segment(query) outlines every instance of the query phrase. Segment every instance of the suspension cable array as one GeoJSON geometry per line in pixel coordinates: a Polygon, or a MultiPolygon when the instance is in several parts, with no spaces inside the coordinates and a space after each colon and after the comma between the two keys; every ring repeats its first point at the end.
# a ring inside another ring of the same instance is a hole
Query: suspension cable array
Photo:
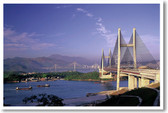
{"type": "Polygon", "coordinates": [[[104,65],[104,67],[108,67],[117,68],[118,62],[119,64],[118,59],[119,59],[118,56],[119,54],[120,56],[120,67],[123,68],[138,68],[142,66],[147,66],[148,68],[159,69],[160,67],[155,59],[146,46],[143,41],[140,37],[136,31],[135,27],[133,30],[133,34],[132,34],[130,39],[128,43],[128,45],[126,42],[123,37],[122,33],[118,34],[117,39],[115,43],[114,50],[113,49],[113,54],[111,54],[111,48],[109,51],[109,55],[107,56],[104,55],[104,51],[102,50],[101,67],[101,69],[104,65]],[[120,54],[118,53],[119,47],[120,49],[120,54]],[[120,38],[120,44],[118,41],[120,38]]]}

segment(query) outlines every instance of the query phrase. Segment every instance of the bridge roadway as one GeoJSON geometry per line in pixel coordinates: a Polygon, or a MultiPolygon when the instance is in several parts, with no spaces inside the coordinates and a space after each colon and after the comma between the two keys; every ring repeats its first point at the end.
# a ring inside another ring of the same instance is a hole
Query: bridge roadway
{"type": "MultiPolygon", "coordinates": [[[[120,70],[120,74],[119,77],[126,76],[128,76],[128,88],[129,90],[139,87],[139,88],[142,87],[148,86],[150,84],[150,80],[153,80],[155,84],[156,83],[159,83],[160,81],[160,70],[152,69],[125,69],[121,68],[120,70]]],[[[103,70],[103,75],[101,75],[101,78],[109,78],[113,77],[111,76],[114,71],[116,73],[117,72],[117,68],[115,68],[105,67],[103,70]]],[[[101,74],[101,69],[99,71],[101,74]]]]}
{"type": "MultiPolygon", "coordinates": [[[[152,69],[120,69],[120,76],[126,76],[130,75],[140,77],[146,78],[151,80],[155,80],[157,75],[160,74],[160,70],[152,69]]],[[[109,72],[117,72],[117,68],[114,68],[106,67],[105,66],[104,71],[109,72]]]]}

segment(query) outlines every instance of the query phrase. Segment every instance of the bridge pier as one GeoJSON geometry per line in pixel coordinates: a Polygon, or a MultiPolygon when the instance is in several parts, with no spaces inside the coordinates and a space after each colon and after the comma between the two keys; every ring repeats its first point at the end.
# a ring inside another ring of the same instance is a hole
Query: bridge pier
{"type": "Polygon", "coordinates": [[[139,76],[138,81],[138,88],[141,88],[141,78],[139,76]]]}
{"type": "Polygon", "coordinates": [[[150,80],[146,78],[143,77],[139,78],[136,77],[132,75],[128,75],[128,89],[131,90],[138,87],[136,86],[138,85],[139,88],[146,86],[150,84],[150,80]],[[137,80],[138,80],[138,84],[137,85],[137,80]]]}
{"type": "Polygon", "coordinates": [[[136,77],[132,75],[128,75],[128,89],[131,90],[135,88],[137,88],[137,77],[136,77]]]}
{"type": "Polygon", "coordinates": [[[160,82],[160,73],[157,73],[155,77],[155,83],[160,82]]]}
{"type": "Polygon", "coordinates": [[[134,82],[135,80],[134,84],[134,88],[137,88],[137,77],[134,76],[134,82]]]}
{"type": "Polygon", "coordinates": [[[142,87],[146,86],[150,84],[150,80],[143,77],[141,79],[141,87],[142,87]]]}

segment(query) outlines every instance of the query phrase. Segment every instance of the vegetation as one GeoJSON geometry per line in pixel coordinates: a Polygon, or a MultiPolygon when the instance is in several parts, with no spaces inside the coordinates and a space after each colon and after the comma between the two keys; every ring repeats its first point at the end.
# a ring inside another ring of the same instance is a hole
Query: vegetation
{"type": "Polygon", "coordinates": [[[142,102],[141,106],[152,106],[154,101],[155,101],[156,95],[157,97],[157,92],[155,90],[148,88],[139,88],[125,93],[122,95],[133,95],[138,96],[142,98],[142,102]]]}
{"type": "Polygon", "coordinates": [[[20,80],[26,77],[19,74],[22,72],[5,72],[4,75],[4,81],[22,81],[20,80]]]}
{"type": "Polygon", "coordinates": [[[83,73],[77,74],[67,75],[65,78],[65,80],[100,80],[99,75],[99,73],[97,72],[91,72],[87,73],[83,73]]]}
{"type": "MultiPolygon", "coordinates": [[[[138,98],[134,97],[125,97],[128,96],[139,96],[142,100],[142,104],[141,102],[140,106],[153,106],[153,104],[156,98],[157,94],[158,93],[154,90],[149,88],[140,88],[132,90],[120,95],[115,95],[111,96],[111,98],[104,102],[96,105],[97,106],[136,106],[140,103],[139,102],[138,98]]],[[[159,106],[159,103],[158,104],[159,106]]]]}
{"type": "Polygon", "coordinates": [[[112,96],[111,97],[111,98],[104,102],[96,105],[97,106],[137,106],[139,104],[139,100],[137,98],[133,97],[129,98],[131,97],[121,97],[121,95],[114,95],[112,96]]]}
{"type": "Polygon", "coordinates": [[[54,95],[40,94],[37,95],[33,95],[29,97],[25,97],[23,100],[23,101],[25,104],[30,103],[37,103],[37,106],[61,106],[65,105],[61,102],[64,100],[54,95]]]}
{"type": "Polygon", "coordinates": [[[90,79],[95,80],[99,80],[99,73],[97,72],[82,73],[80,72],[53,72],[43,73],[27,74],[23,72],[5,72],[4,75],[4,82],[11,81],[20,81],[24,79],[33,77],[36,78],[52,78],[50,77],[57,78],[64,78],[66,80],[88,80],[90,79]]]}

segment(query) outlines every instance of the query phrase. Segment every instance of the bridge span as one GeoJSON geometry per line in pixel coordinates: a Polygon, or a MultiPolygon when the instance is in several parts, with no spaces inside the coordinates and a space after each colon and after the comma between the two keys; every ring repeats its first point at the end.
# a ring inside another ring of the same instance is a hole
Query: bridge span
{"type": "MultiPolygon", "coordinates": [[[[150,69],[120,69],[120,77],[127,76],[128,78],[128,89],[130,90],[135,88],[139,88],[147,86],[150,84],[150,80],[154,81],[154,83],[156,83],[160,82],[160,70],[150,69]]],[[[105,67],[103,71],[103,75],[102,77],[102,72],[101,68],[99,71],[100,75],[100,78],[104,79],[108,79],[113,77],[114,75],[112,74],[117,72],[117,69],[116,68],[112,68],[106,67],[106,69],[105,67]]]]}
{"type": "Polygon", "coordinates": [[[120,88],[120,77],[127,76],[128,78],[128,89],[131,90],[135,88],[145,87],[149,85],[150,84],[150,80],[154,81],[154,83],[159,83],[160,81],[160,67],[148,50],[143,42],[137,34],[135,28],[133,28],[133,33],[128,45],[123,38],[121,33],[121,29],[119,27],[118,31],[118,34],[115,46],[113,51],[113,55],[111,55],[111,49],[109,52],[109,56],[104,56],[104,52],[102,49],[102,53],[101,66],[99,69],[100,77],[102,79],[107,79],[114,78],[115,74],[116,75],[117,81],[117,88],[115,89],[119,90],[120,88]],[[105,58],[109,59],[108,60],[108,65],[105,65],[105,58]]]}

